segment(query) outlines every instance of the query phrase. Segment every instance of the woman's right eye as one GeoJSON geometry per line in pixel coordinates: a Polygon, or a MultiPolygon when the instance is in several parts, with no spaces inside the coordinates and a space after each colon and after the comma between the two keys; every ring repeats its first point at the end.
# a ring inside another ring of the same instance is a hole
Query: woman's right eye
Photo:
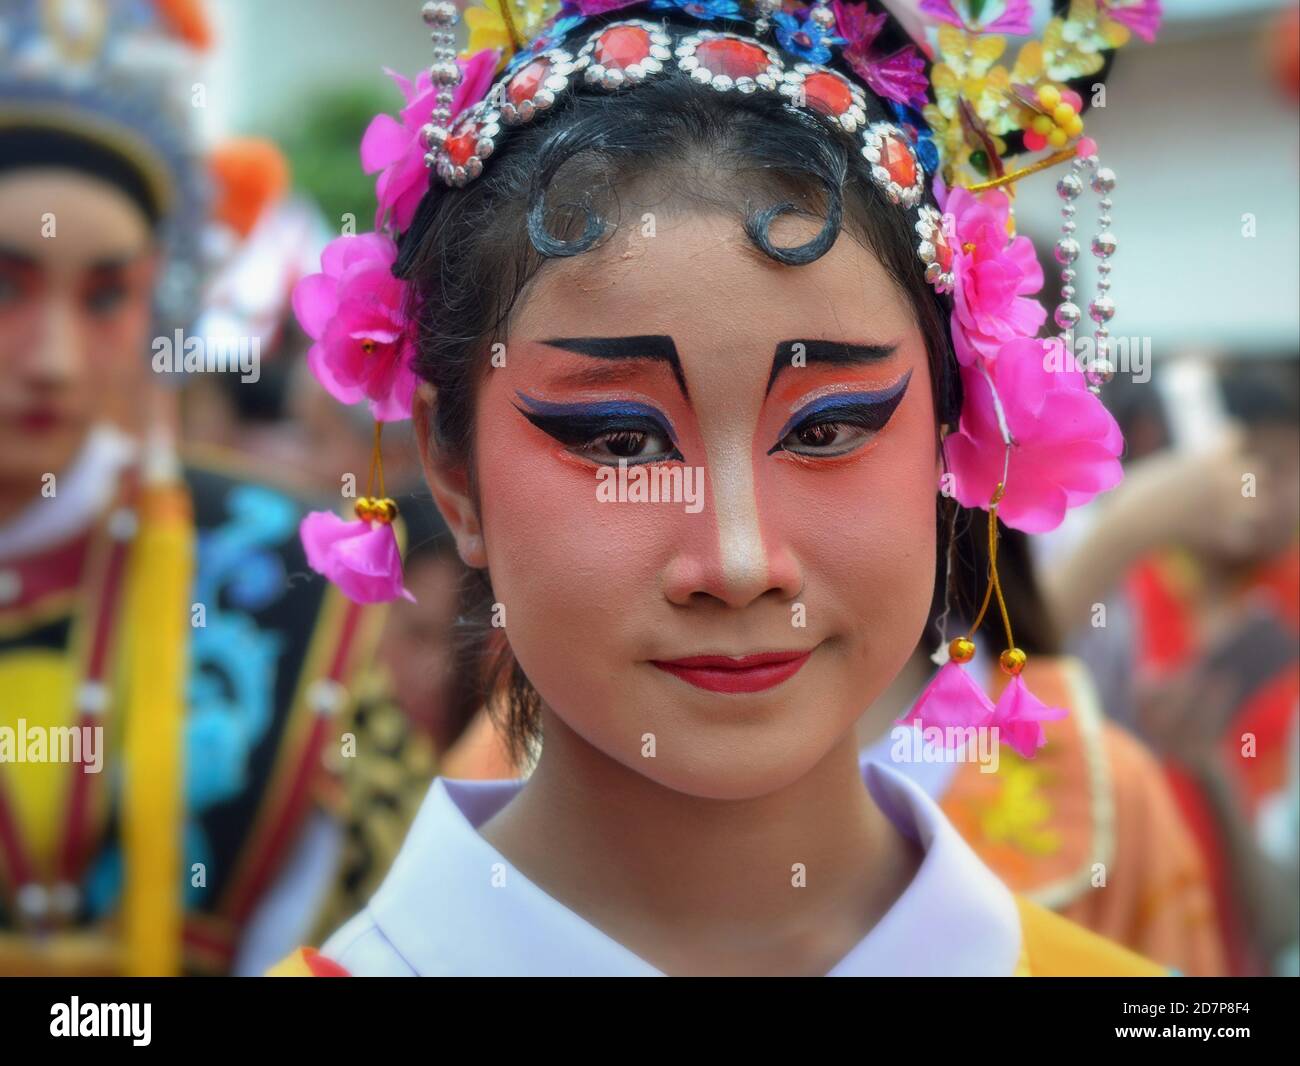
{"type": "Polygon", "coordinates": [[[679,457],[669,438],[662,431],[633,429],[620,429],[600,435],[579,450],[597,461],[616,465],[619,460],[637,460],[643,462],[660,462],[679,457]]]}
{"type": "Polygon", "coordinates": [[[540,430],[567,447],[575,454],[604,465],[659,463],[683,459],[663,415],[647,405],[617,401],[569,404],[554,403],[526,397],[522,393],[518,395],[522,403],[515,405],[520,414],[540,430]]]}
{"type": "Polygon", "coordinates": [[[0,271],[0,306],[18,303],[23,293],[23,288],[19,280],[0,271]]]}

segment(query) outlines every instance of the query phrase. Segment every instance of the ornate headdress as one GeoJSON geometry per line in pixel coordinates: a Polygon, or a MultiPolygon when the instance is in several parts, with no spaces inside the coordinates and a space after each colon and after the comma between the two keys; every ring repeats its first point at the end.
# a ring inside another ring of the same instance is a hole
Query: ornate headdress
{"type": "Polygon", "coordinates": [[[208,47],[211,37],[200,6],[193,0],[156,0],[118,3],[107,0],[8,0],[0,26],[0,166],[32,166],[44,163],[85,167],[118,180],[157,224],[168,264],[154,295],[159,330],[190,325],[203,281],[202,237],[209,197],[205,164],[198,146],[192,91],[195,58],[208,47]]]}
{"type": "MultiPolygon", "coordinates": [[[[1109,223],[1114,178],[1084,130],[1084,96],[1098,91],[1109,53],[1136,34],[1150,42],[1161,18],[1160,0],[1057,0],[1055,13],[1037,13],[1031,0],[814,0],[810,5],[771,0],[493,0],[467,11],[469,49],[456,54],[457,7],[448,0],[431,0],[422,10],[433,37],[434,63],[413,82],[397,78],[407,104],[398,117],[377,116],[360,146],[365,171],[378,174],[376,233],[337,239],[322,257],[323,273],[305,279],[294,298],[300,321],[316,341],[308,360],[324,387],[346,404],[368,399],[377,421],[374,465],[383,497],[378,426],[408,415],[415,385],[403,284],[392,275],[399,237],[432,187],[463,187],[480,176],[516,128],[545,120],[572,93],[629,93],[673,67],[719,92],[770,94],[812,115],[864,159],[871,179],[895,208],[909,214],[925,279],[951,302],[951,332],[965,395],[959,426],[945,441],[945,494],[988,511],[991,560],[988,591],[974,625],[937,655],[944,666],[912,714],[938,724],[999,724],[1004,738],[1028,755],[1043,742],[1041,720],[1063,714],[1034,700],[1019,677],[1026,656],[1016,648],[996,572],[997,519],[1029,533],[1057,527],[1067,511],[1119,482],[1122,436],[1095,393],[1109,376],[1110,260],[1118,245],[1109,223]],[[1063,221],[1055,252],[1063,283],[1052,336],[1039,336],[1048,313],[1034,298],[1044,280],[1030,240],[1014,234],[1014,183],[1056,166],[1063,221]],[[971,637],[996,597],[1009,643],[1000,664],[1013,678],[996,708],[959,667],[975,653],[971,637]],[[1089,250],[1098,260],[1097,292],[1086,306],[1095,334],[1076,345],[1075,330],[1085,316],[1076,293],[1076,203],[1088,184],[1098,197],[1099,217],[1089,250]],[[1023,38],[1008,68],[1008,37],[1023,38]]],[[[312,564],[358,599],[389,599],[404,593],[392,522],[394,504],[368,495],[356,501],[357,523],[322,513],[308,517],[303,531],[312,564]]]]}

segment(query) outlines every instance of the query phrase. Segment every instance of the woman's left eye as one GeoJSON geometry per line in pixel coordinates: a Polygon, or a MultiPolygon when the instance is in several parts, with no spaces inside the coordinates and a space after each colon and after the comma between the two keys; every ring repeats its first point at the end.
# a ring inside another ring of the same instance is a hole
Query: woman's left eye
{"type": "Polygon", "coordinates": [[[841,421],[824,421],[806,424],[791,431],[780,443],[779,447],[783,450],[802,455],[817,456],[838,456],[853,450],[872,436],[873,431],[861,426],[841,421]]]}
{"type": "Polygon", "coordinates": [[[129,294],[129,290],[126,284],[121,282],[112,282],[93,287],[86,295],[85,302],[87,308],[93,315],[104,316],[114,313],[124,304],[129,294]]]}
{"type": "Polygon", "coordinates": [[[898,382],[888,388],[874,392],[835,394],[813,401],[799,410],[782,429],[780,438],[767,454],[783,451],[811,458],[831,458],[851,453],[873,438],[889,421],[905,395],[911,375],[910,369],[898,382]]]}

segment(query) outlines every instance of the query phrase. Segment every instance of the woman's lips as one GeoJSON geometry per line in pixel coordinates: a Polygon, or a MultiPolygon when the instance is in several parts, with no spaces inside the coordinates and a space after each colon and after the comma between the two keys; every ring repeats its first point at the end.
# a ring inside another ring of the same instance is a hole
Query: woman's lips
{"type": "Polygon", "coordinates": [[[51,407],[31,407],[20,412],[17,419],[18,424],[24,432],[35,433],[42,433],[50,431],[58,427],[62,421],[59,411],[51,407]]]}
{"type": "Polygon", "coordinates": [[[731,693],[752,693],[774,687],[797,673],[811,655],[811,649],[806,651],[787,651],[762,653],[736,657],[716,655],[697,656],[673,660],[652,660],[652,665],[700,688],[711,691],[731,693]]]}

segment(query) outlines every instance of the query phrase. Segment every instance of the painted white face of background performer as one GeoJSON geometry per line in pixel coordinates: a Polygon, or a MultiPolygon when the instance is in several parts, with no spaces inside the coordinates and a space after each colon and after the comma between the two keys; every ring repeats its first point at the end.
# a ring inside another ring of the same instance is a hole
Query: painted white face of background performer
{"type": "Polygon", "coordinates": [[[23,505],[40,492],[42,475],[61,473],[78,451],[92,423],[105,419],[132,428],[146,371],[156,257],[153,234],[143,211],[116,186],[76,171],[53,168],[9,171],[0,176],[0,497],[23,505]],[[53,236],[44,236],[49,222],[54,225],[53,236]]]}

